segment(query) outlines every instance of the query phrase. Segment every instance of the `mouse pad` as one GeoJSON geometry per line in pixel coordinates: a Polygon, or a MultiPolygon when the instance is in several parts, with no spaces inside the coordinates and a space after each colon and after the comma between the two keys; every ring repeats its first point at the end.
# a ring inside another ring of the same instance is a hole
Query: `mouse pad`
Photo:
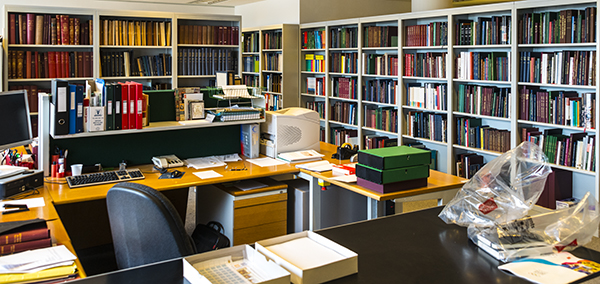
{"type": "Polygon", "coordinates": [[[165,173],[160,176],[159,179],[179,179],[185,175],[185,172],[182,172],[181,176],[177,177],[171,178],[171,173],[169,172],[170,173],[165,173]]]}

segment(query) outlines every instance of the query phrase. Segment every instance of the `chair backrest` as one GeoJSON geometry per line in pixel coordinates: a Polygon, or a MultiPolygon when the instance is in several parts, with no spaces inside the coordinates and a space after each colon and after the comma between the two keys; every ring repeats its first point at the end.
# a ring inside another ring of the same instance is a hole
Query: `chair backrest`
{"type": "Polygon", "coordinates": [[[162,194],[154,189],[144,185],[133,183],[118,183],[109,190],[107,196],[107,207],[117,263],[119,269],[131,267],[189,255],[195,253],[195,246],[185,231],[182,220],[169,200],[162,194]]]}

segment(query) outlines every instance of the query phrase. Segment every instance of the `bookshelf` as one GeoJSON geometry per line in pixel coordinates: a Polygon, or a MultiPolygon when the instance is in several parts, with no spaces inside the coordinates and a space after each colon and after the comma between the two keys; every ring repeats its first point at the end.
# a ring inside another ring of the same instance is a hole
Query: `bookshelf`
{"type": "MultiPolygon", "coordinates": [[[[328,44],[323,49],[311,48],[301,49],[300,106],[311,108],[316,105],[325,111],[321,124],[325,142],[339,143],[332,131],[339,129],[358,136],[361,149],[372,146],[365,141],[365,136],[382,135],[397,138],[399,144],[419,143],[438,152],[438,170],[449,173],[474,174],[457,167],[457,164],[487,163],[523,141],[523,135],[542,145],[554,169],[568,172],[573,175],[573,197],[581,197],[589,191],[598,198],[599,183],[596,126],[598,122],[599,106],[596,97],[598,90],[597,25],[596,12],[597,2],[581,0],[552,0],[497,3],[466,7],[327,22],[309,23],[300,25],[300,34],[320,29],[326,30],[326,41],[331,44],[332,30],[358,26],[359,47],[334,47],[328,44]],[[376,80],[397,83],[396,102],[370,101],[364,88],[376,80]],[[366,113],[373,115],[373,109],[397,109],[398,131],[374,129],[366,113]],[[331,68],[334,54],[355,52],[359,54],[358,73],[342,74],[331,68]],[[358,125],[332,119],[328,113],[337,102],[357,104],[358,125]],[[391,41],[369,41],[373,36],[371,27],[397,26],[398,32],[397,46],[387,46],[391,41]],[[355,78],[358,89],[355,95],[347,98],[335,97],[335,78],[355,78]],[[395,54],[398,58],[399,74],[374,73],[372,63],[385,62],[395,54]],[[309,93],[307,86],[309,77],[323,77],[326,85],[324,96],[309,93]],[[306,60],[314,58],[313,54],[325,55],[325,72],[306,71],[306,60]],[[564,17],[569,13],[574,21],[569,24],[572,42],[564,32],[565,39],[561,40],[557,19],[561,20],[561,12],[564,17]],[[582,151],[579,161],[573,156],[565,162],[566,139],[573,139],[582,151]],[[547,36],[552,31],[553,37],[547,36]]],[[[477,166],[468,169],[476,170],[477,166]]]]}

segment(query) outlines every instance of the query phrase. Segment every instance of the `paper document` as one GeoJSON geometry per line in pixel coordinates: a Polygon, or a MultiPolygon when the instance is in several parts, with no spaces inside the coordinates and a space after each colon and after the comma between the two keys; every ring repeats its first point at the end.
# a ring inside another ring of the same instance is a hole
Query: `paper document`
{"type": "Polygon", "coordinates": [[[265,247],[267,249],[293,265],[303,270],[309,269],[321,266],[325,264],[332,263],[345,259],[345,257],[337,252],[307,237],[303,237],[301,238],[295,239],[282,243],[265,247]]]}
{"type": "Polygon", "coordinates": [[[206,157],[196,158],[186,159],[185,162],[187,165],[187,167],[191,167],[195,169],[202,169],[215,167],[226,166],[225,162],[217,157],[213,156],[209,156],[211,157],[206,157]]]}
{"type": "Polygon", "coordinates": [[[234,188],[235,187],[243,191],[244,191],[261,188],[269,186],[267,185],[262,183],[254,180],[244,180],[234,184],[234,188]]]}
{"type": "Polygon", "coordinates": [[[356,175],[340,175],[342,176],[336,176],[330,179],[340,181],[348,183],[353,183],[357,182],[357,178],[356,175]]]}
{"type": "Polygon", "coordinates": [[[300,151],[290,152],[284,153],[280,153],[277,158],[284,160],[288,162],[298,162],[303,161],[320,160],[324,155],[317,152],[318,151],[312,150],[304,150],[300,151]]]}
{"type": "Polygon", "coordinates": [[[222,177],[222,175],[212,170],[208,170],[210,171],[194,172],[195,173],[193,174],[202,179],[206,179],[213,178],[222,177]]]}
{"type": "Polygon", "coordinates": [[[0,274],[15,273],[28,273],[35,272],[54,267],[68,265],[72,265],[77,257],[72,253],[63,245],[32,250],[0,257],[0,274]]]}
{"type": "Polygon", "coordinates": [[[192,265],[200,274],[208,279],[212,284],[246,284],[263,282],[264,277],[252,266],[250,261],[243,259],[233,261],[230,255],[226,257],[218,258],[194,264],[192,265]]]}
{"type": "Polygon", "coordinates": [[[266,157],[267,158],[259,158],[246,160],[251,163],[252,163],[261,167],[265,167],[281,165],[287,164],[285,162],[278,160],[266,157]]]}
{"type": "Polygon", "coordinates": [[[567,252],[562,252],[534,257],[525,258],[506,264],[499,266],[499,269],[510,272],[517,276],[524,278],[535,283],[548,284],[555,284],[570,283],[586,276],[600,271],[600,264],[587,260],[578,258],[567,252]]]}
{"type": "Polygon", "coordinates": [[[307,170],[317,172],[322,172],[332,170],[332,164],[331,164],[327,161],[316,161],[318,162],[313,162],[301,164],[296,165],[296,168],[306,169],[307,170]]]}
{"type": "MultiPolygon", "coordinates": [[[[41,207],[45,206],[45,203],[43,197],[39,197],[37,198],[33,198],[17,200],[4,201],[0,202],[0,211],[7,211],[4,207],[5,204],[22,204],[27,205],[28,208],[41,207]]],[[[14,209],[8,209],[11,210],[16,210],[14,209]]]]}

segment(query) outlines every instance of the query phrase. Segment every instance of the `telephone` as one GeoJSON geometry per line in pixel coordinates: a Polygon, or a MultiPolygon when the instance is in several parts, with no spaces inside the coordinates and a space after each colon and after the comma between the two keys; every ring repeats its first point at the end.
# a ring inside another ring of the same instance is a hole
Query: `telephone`
{"type": "Polygon", "coordinates": [[[177,156],[173,155],[164,155],[166,156],[161,156],[153,157],[152,160],[155,165],[163,169],[170,168],[183,166],[184,164],[177,156]]]}

